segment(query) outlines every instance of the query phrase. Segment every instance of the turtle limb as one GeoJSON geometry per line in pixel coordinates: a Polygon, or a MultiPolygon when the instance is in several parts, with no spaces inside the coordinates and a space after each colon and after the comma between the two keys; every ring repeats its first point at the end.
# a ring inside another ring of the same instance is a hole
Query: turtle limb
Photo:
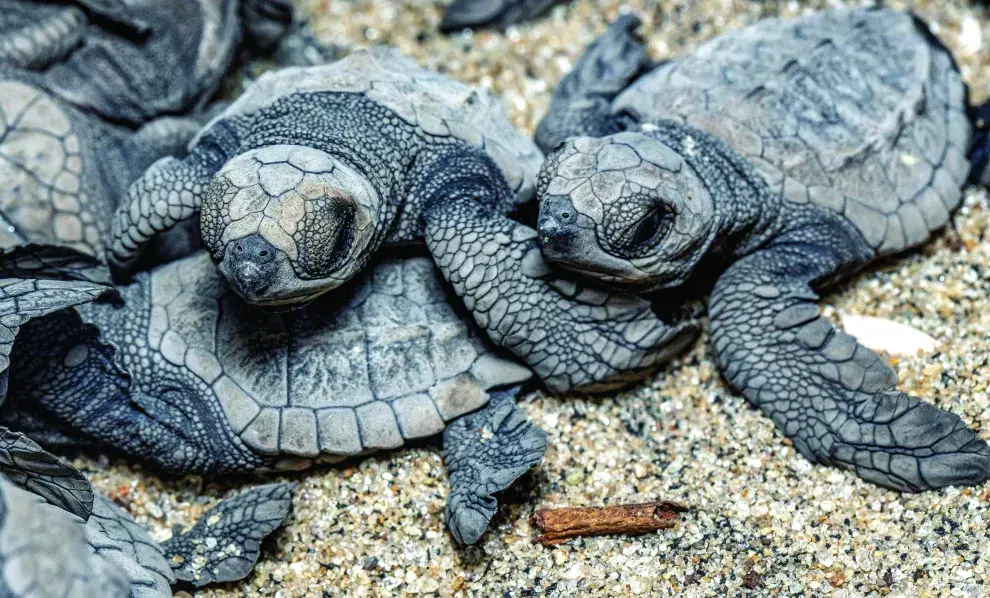
{"type": "Polygon", "coordinates": [[[86,541],[99,556],[113,565],[127,577],[131,587],[131,595],[135,598],[155,598],[172,596],[171,585],[175,583],[175,576],[164,554],[164,550],[128,513],[101,494],[96,494],[91,515],[86,526],[86,541]]]}
{"type": "MultiPolygon", "coordinates": [[[[162,117],[142,125],[135,134],[133,140],[145,154],[155,156],[182,156],[186,151],[188,144],[192,141],[202,128],[202,123],[195,119],[186,117],[162,117]]],[[[145,164],[141,171],[142,173],[149,165],[145,164]]]]}
{"type": "Polygon", "coordinates": [[[970,176],[970,182],[990,186],[990,100],[972,109],[972,119],[974,126],[973,142],[969,157],[971,165],[970,176]]]}
{"type": "Polygon", "coordinates": [[[447,33],[469,28],[479,28],[483,27],[504,28],[510,25],[530,20],[540,16],[548,10],[557,0],[455,0],[447,6],[442,22],[439,27],[441,32],[447,33]]]}
{"type": "Polygon", "coordinates": [[[829,243],[779,245],[753,253],[732,265],[717,281],[711,299],[712,342],[719,366],[730,383],[770,417],[804,457],[811,461],[850,469],[868,481],[903,491],[919,491],[951,485],[973,485],[990,477],[990,448],[956,415],[896,390],[896,374],[880,358],[848,335],[835,329],[819,312],[811,285],[844,267],[848,261],[840,253],[853,244],[834,239],[829,243]]]}
{"type": "Polygon", "coordinates": [[[445,520],[455,540],[462,545],[476,543],[487,529],[498,505],[494,494],[508,488],[519,477],[541,462],[547,448],[546,433],[527,419],[526,413],[514,404],[518,387],[511,390],[493,392],[487,407],[457,419],[443,431],[443,458],[450,482],[450,491],[445,509],[445,520]]]}
{"type": "Polygon", "coordinates": [[[86,521],[93,510],[94,494],[89,481],[77,470],[61,459],[47,452],[32,440],[19,433],[0,427],[0,472],[12,483],[39,496],[49,503],[86,521]]]}
{"type": "Polygon", "coordinates": [[[571,70],[558,85],[553,95],[548,112],[537,126],[534,140],[545,153],[549,153],[567,138],[577,136],[603,137],[620,131],[619,120],[611,111],[611,101],[650,65],[644,43],[636,32],[641,22],[635,15],[624,15],[609,26],[605,33],[590,45],[571,70]]]}
{"type": "Polygon", "coordinates": [[[617,387],[643,377],[687,347],[699,332],[695,323],[683,323],[672,327],[657,319],[648,301],[629,295],[608,292],[588,286],[572,275],[552,270],[541,256],[536,231],[499,214],[495,206],[500,205],[499,194],[509,193],[496,167],[482,152],[466,151],[439,159],[431,165],[416,195],[424,199],[425,241],[441,271],[490,338],[522,358],[555,393],[575,389],[595,391],[617,387]]]}
{"type": "Polygon", "coordinates": [[[111,231],[109,262],[117,273],[126,274],[139,259],[144,249],[154,236],[163,233],[198,214],[205,193],[213,176],[237,145],[237,137],[233,128],[219,123],[210,128],[183,159],[165,157],[152,164],[144,174],[129,187],[127,196],[114,214],[111,231]]]}
{"type": "Polygon", "coordinates": [[[248,489],[234,497],[223,501],[203,515],[189,531],[174,536],[162,545],[178,579],[199,587],[216,582],[226,582],[240,580],[249,574],[260,555],[260,546],[263,539],[283,523],[291,508],[291,483],[273,483],[248,489]]]}
{"type": "Polygon", "coordinates": [[[17,3],[4,7],[6,20],[16,23],[14,30],[4,30],[0,36],[0,65],[34,71],[41,71],[47,66],[66,57],[82,40],[88,25],[87,20],[83,12],[77,7],[31,6],[33,10],[22,14],[24,6],[17,3]],[[39,20],[35,14],[35,11],[43,13],[39,20]]]}
{"type": "Polygon", "coordinates": [[[106,560],[97,555],[86,539],[86,525],[82,519],[9,482],[5,477],[0,476],[0,596],[98,596],[110,598],[122,598],[131,596],[131,587],[123,573],[106,560]]]}

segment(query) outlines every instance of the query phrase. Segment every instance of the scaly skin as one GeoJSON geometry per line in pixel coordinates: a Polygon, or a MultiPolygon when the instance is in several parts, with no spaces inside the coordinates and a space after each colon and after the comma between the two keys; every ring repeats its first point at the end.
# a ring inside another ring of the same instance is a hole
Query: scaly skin
{"type": "Polygon", "coordinates": [[[945,49],[917,22],[891,12],[832,12],[802,29],[812,37],[828,34],[854,47],[837,50],[833,41],[817,41],[811,55],[787,62],[788,44],[806,44],[808,38],[777,20],[714,40],[696,55],[631,80],[638,61],[631,21],[619,21],[582,57],[541,128],[546,138],[567,139],[548,158],[540,175],[540,230],[544,254],[551,260],[607,282],[645,291],[678,287],[712,271],[718,275],[709,304],[715,359],[729,383],[767,414],[807,459],[852,470],[869,481],[907,492],[978,483],[990,478],[990,448],[956,415],[896,390],[896,375],[879,357],[820,317],[818,293],[881,257],[920,243],[946,221],[970,169],[961,154],[969,126],[962,118],[962,86],[945,49]],[[854,78],[834,85],[836,72],[881,67],[913,79],[891,89],[885,79],[854,78]],[[899,48],[903,51],[886,67],[867,48],[899,48]],[[923,85],[930,101],[919,105],[912,94],[923,85]],[[609,123],[623,131],[590,139],[609,129],[609,123]],[[746,72],[768,79],[750,85],[746,72]],[[927,55],[925,62],[907,60],[910,55],[927,55]],[[910,73],[915,64],[924,64],[928,71],[910,73]],[[754,54],[748,62],[738,58],[746,50],[754,54]],[[770,43],[779,43],[778,52],[767,52],[770,43]],[[592,87],[611,91],[596,97],[592,87]],[[636,114],[617,114],[630,106],[636,114]]]}

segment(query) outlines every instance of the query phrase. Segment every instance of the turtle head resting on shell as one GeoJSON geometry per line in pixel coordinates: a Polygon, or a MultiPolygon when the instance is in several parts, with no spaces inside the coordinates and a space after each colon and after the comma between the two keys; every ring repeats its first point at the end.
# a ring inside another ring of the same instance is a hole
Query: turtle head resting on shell
{"type": "Polygon", "coordinates": [[[252,304],[271,307],[301,305],[351,279],[367,263],[381,229],[379,212],[383,204],[373,185],[353,168],[323,151],[303,146],[276,145],[249,151],[230,160],[213,178],[204,195],[201,216],[204,243],[216,262],[220,271],[236,292],[252,304]],[[224,228],[220,224],[226,214],[231,223],[224,228]]]}

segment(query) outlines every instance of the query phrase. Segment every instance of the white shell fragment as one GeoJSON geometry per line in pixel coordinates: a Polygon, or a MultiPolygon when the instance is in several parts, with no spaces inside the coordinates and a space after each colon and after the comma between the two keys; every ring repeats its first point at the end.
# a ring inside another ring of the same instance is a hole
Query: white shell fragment
{"type": "Polygon", "coordinates": [[[933,353],[937,349],[938,341],[932,337],[906,324],[882,318],[844,313],[840,313],[841,322],[845,331],[856,338],[859,343],[876,352],[884,352],[893,356],[912,357],[933,353]]]}

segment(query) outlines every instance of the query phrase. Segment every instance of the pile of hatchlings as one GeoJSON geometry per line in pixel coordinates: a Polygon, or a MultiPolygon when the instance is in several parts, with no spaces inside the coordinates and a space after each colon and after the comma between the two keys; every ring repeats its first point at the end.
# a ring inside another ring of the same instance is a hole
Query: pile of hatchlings
{"type": "MultiPolygon", "coordinates": [[[[830,294],[870,267],[924,263],[923,245],[969,253],[983,244],[986,229],[941,231],[986,206],[984,187],[990,183],[990,108],[967,83],[980,75],[981,24],[969,12],[948,38],[926,9],[785,6],[778,15],[760,3],[571,5],[542,0],[456,0],[448,7],[275,0],[142,0],[137,2],[5,0],[0,8],[0,393],[0,594],[20,596],[160,596],[243,579],[264,559],[248,588],[281,596],[325,592],[638,593],[652,589],[819,591],[847,585],[826,556],[818,579],[784,581],[751,556],[743,574],[724,577],[697,557],[683,578],[628,573],[620,536],[570,542],[570,553],[602,549],[613,574],[562,551],[514,553],[508,546],[536,535],[525,519],[546,487],[585,488],[586,507],[614,504],[650,479],[662,480],[689,508],[678,527],[655,534],[664,544],[706,525],[710,514],[675,477],[692,467],[689,455],[664,454],[664,467],[628,453],[643,442],[611,439],[635,475],[573,467],[553,482],[544,469],[567,452],[564,428],[586,418],[659,443],[684,403],[665,403],[681,369],[699,368],[677,396],[696,401],[720,384],[735,413],[747,402],[768,426],[757,439],[796,468],[892,498],[982,492],[990,472],[990,450],[973,407],[934,395],[912,375],[898,384],[897,362],[939,353],[939,340],[903,322],[853,313],[830,294]],[[366,514],[349,488],[325,497],[335,478],[377,489],[377,481],[427,485],[429,498],[401,506],[419,522],[398,529],[375,514],[359,531],[399,546],[411,566],[405,573],[388,569],[352,538],[336,538],[339,555],[292,558],[292,579],[272,563],[349,509],[366,514]],[[153,498],[166,483],[184,498],[167,514],[153,498]],[[364,456],[406,447],[389,466],[378,456],[362,475],[364,456]],[[530,576],[483,581],[492,566],[530,576]],[[445,542],[426,568],[420,543],[445,542]]],[[[890,568],[876,576],[857,548],[854,560],[869,580],[856,591],[920,582],[890,568]]],[[[712,486],[738,488],[729,467],[712,486]]],[[[773,526],[760,532],[764,547],[777,546],[773,526]]]]}

